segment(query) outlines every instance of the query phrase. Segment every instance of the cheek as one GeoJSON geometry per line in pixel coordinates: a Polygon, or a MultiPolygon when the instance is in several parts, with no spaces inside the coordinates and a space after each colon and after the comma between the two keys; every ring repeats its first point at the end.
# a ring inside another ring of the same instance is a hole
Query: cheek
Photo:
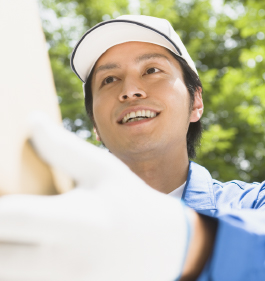
{"type": "Polygon", "coordinates": [[[179,79],[166,83],[160,88],[156,88],[161,92],[162,96],[162,101],[164,102],[166,109],[166,113],[165,117],[167,120],[171,120],[171,122],[165,122],[169,128],[169,130],[173,135],[177,134],[179,136],[183,136],[185,140],[185,134],[180,134],[179,131],[187,132],[189,124],[189,93],[184,83],[179,79]]]}
{"type": "Polygon", "coordinates": [[[114,103],[113,98],[112,100],[111,95],[106,94],[108,95],[103,94],[105,95],[100,95],[93,97],[93,107],[94,119],[97,127],[101,134],[104,134],[105,130],[109,127],[109,124],[111,120],[111,115],[113,111],[114,103]]]}
{"type": "Polygon", "coordinates": [[[105,114],[103,113],[106,111],[105,106],[105,101],[98,97],[93,97],[93,109],[94,119],[97,126],[99,128],[104,120],[102,120],[102,116],[103,118],[105,114]]]}
{"type": "Polygon", "coordinates": [[[156,83],[158,84],[153,85],[153,90],[160,99],[165,103],[166,107],[172,107],[177,111],[184,111],[189,109],[189,94],[187,89],[185,85],[180,78],[175,80],[171,79],[173,80],[166,80],[161,83],[156,83]]]}

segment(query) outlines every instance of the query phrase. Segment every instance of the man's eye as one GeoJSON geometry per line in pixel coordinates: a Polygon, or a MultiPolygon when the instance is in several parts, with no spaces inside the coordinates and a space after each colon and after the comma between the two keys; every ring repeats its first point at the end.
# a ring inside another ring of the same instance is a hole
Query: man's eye
{"type": "Polygon", "coordinates": [[[103,80],[103,85],[109,84],[115,81],[117,81],[117,78],[110,76],[106,78],[103,80]]]}
{"type": "Polygon", "coordinates": [[[151,74],[161,71],[157,68],[154,67],[147,69],[146,74],[151,74]]]}

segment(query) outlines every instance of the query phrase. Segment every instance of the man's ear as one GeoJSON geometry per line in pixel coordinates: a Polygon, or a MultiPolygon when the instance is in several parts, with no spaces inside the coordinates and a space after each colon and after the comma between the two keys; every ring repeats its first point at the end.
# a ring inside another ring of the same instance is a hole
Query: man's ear
{"type": "Polygon", "coordinates": [[[197,122],[201,117],[203,113],[203,105],[202,92],[202,88],[199,87],[196,91],[194,95],[194,100],[192,110],[190,116],[190,122],[197,122]]]}
{"type": "Polygon", "coordinates": [[[93,130],[96,136],[96,140],[98,141],[102,141],[101,140],[96,128],[94,126],[93,130]]]}

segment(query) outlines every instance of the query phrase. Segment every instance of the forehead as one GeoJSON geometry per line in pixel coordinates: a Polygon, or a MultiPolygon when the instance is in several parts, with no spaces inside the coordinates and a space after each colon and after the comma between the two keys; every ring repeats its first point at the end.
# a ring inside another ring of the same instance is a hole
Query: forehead
{"type": "Polygon", "coordinates": [[[97,62],[98,62],[108,57],[109,56],[115,55],[116,53],[123,52],[128,50],[132,50],[136,53],[138,53],[144,50],[147,51],[154,51],[167,52],[165,48],[159,45],[154,44],[150,43],[140,42],[127,42],[125,43],[119,44],[114,46],[110,48],[104,53],[101,56],[98,60],[97,62]]]}

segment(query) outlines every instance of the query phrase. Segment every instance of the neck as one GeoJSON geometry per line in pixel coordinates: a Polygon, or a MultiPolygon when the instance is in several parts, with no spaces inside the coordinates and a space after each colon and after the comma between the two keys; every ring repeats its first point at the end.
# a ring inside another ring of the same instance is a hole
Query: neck
{"type": "Polygon", "coordinates": [[[171,150],[167,153],[163,152],[154,156],[153,152],[147,154],[140,153],[138,156],[137,154],[121,160],[130,167],[130,169],[142,179],[150,186],[155,189],[163,193],[167,194],[174,190],[180,186],[186,181],[188,173],[189,165],[189,161],[187,153],[187,148],[183,148],[181,149],[171,150]]]}

